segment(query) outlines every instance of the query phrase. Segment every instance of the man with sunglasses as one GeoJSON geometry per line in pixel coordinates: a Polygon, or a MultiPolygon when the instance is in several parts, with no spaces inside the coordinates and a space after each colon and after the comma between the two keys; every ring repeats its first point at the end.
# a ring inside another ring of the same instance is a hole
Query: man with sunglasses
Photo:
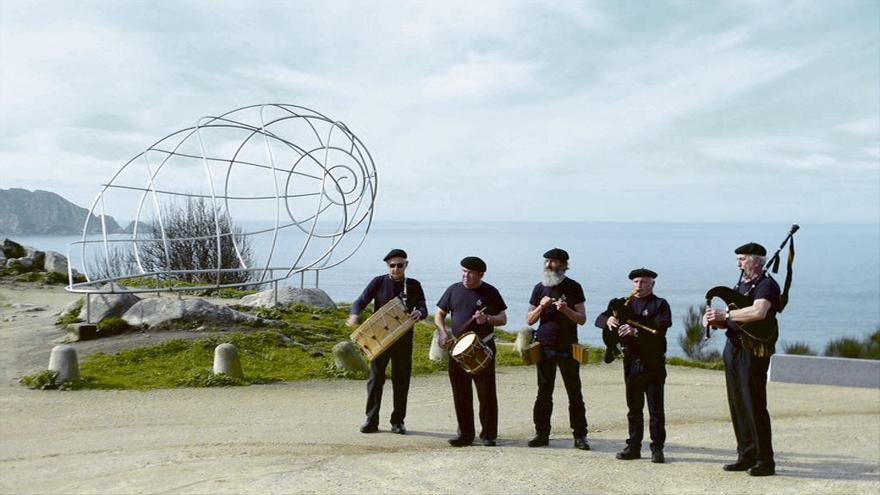
{"type": "MultiPolygon", "coordinates": [[[[392,365],[393,409],[390,420],[392,432],[403,435],[407,432],[404,424],[412,366],[413,330],[411,329],[386,350],[372,360],[370,366],[370,376],[367,383],[366,419],[359,428],[362,433],[373,433],[378,431],[379,414],[387,365],[390,361],[392,365]]],[[[427,313],[425,296],[421,285],[417,280],[405,277],[405,272],[408,265],[407,253],[401,249],[393,249],[385,257],[389,274],[374,277],[351,307],[350,314],[346,324],[355,327],[359,322],[359,316],[372,300],[375,312],[395,297],[401,296],[412,320],[426,319],[427,313]]]]}

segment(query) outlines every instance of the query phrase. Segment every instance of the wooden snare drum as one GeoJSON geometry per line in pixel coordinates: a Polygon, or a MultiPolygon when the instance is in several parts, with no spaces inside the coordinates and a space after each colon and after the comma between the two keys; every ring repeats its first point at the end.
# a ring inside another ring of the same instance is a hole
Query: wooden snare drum
{"type": "Polygon", "coordinates": [[[473,332],[468,332],[461,336],[456,342],[452,348],[450,353],[451,357],[457,361],[465,371],[471,374],[476,375],[483,371],[491,364],[494,354],[492,350],[473,332]]]}
{"type": "Polygon", "coordinates": [[[368,358],[372,360],[386,350],[406,333],[416,322],[407,314],[405,306],[399,297],[394,297],[377,311],[350,335],[350,339],[361,349],[368,358]]]}
{"type": "Polygon", "coordinates": [[[543,358],[541,343],[537,341],[529,345],[522,353],[522,357],[524,364],[529,365],[535,364],[541,361],[543,358]]]}

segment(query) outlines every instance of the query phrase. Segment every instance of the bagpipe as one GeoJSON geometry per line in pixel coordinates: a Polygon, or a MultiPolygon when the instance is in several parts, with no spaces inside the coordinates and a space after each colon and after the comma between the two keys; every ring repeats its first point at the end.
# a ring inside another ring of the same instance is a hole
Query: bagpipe
{"type": "MultiPolygon", "coordinates": [[[[778,335],[778,326],[766,319],[748,323],[730,322],[741,335],[744,346],[754,351],[758,357],[770,354],[773,345],[778,335]]],[[[786,277],[781,295],[777,312],[781,313],[787,304],[792,278],[792,269],[795,253],[793,236],[799,229],[799,225],[794,224],[786,237],[774,254],[767,262],[764,269],[770,268],[773,273],[778,273],[780,260],[779,253],[789,243],[789,251],[786,277]]],[[[755,302],[751,296],[741,294],[734,289],[724,286],[717,286],[708,290],[705,296],[707,307],[711,307],[712,300],[717,297],[723,300],[728,310],[739,309],[751,306],[755,302]]],[[[707,322],[705,329],[705,339],[710,338],[710,326],[707,322]]],[[[743,273],[741,272],[737,287],[742,280],[743,273]]]]}
{"type": "MultiPolygon", "coordinates": [[[[609,302],[612,314],[618,321],[621,325],[626,324],[646,331],[654,335],[658,334],[657,330],[636,321],[635,316],[628,305],[634,296],[638,293],[635,289],[627,298],[615,298],[609,302]]],[[[619,349],[620,339],[617,329],[611,329],[606,326],[602,333],[603,342],[606,347],[605,363],[610,363],[623,352],[619,349]]]]}

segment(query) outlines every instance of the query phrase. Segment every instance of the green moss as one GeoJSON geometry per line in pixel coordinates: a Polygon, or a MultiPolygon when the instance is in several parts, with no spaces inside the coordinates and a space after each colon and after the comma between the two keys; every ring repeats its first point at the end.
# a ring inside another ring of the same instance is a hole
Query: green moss
{"type": "Polygon", "coordinates": [[[131,329],[128,323],[120,317],[109,317],[100,321],[97,325],[98,331],[104,335],[115,335],[123,333],[131,329]]]}

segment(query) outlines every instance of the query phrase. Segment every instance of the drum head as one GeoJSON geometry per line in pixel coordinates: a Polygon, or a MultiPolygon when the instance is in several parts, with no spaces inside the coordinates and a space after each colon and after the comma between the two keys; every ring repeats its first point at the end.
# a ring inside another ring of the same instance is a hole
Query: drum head
{"type": "Polygon", "coordinates": [[[472,344],[476,337],[475,333],[468,333],[459,339],[455,344],[452,350],[452,356],[458,355],[466,351],[472,344]]]}

